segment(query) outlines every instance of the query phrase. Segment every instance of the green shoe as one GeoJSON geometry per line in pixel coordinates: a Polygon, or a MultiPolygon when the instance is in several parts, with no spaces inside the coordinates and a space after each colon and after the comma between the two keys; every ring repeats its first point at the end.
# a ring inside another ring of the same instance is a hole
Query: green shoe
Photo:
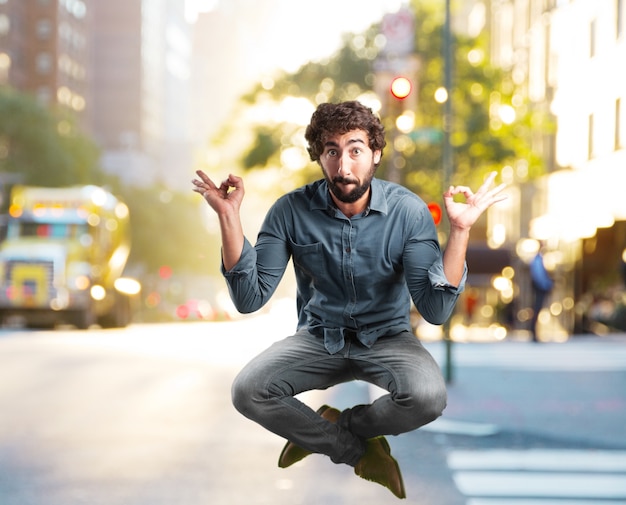
{"type": "Polygon", "coordinates": [[[402,499],[406,498],[406,494],[400,469],[396,460],[391,456],[391,452],[387,440],[382,435],[368,440],[365,454],[360,459],[354,469],[356,475],[366,480],[378,483],[387,488],[396,496],[402,499]]]}
{"type": "MultiPolygon", "coordinates": [[[[312,453],[312,452],[297,445],[289,441],[288,441],[281,452],[278,462],[278,466],[281,468],[286,468],[303,459],[312,453]]],[[[324,405],[317,410],[318,415],[331,422],[336,423],[340,415],[340,411],[327,405],[324,405]]]]}

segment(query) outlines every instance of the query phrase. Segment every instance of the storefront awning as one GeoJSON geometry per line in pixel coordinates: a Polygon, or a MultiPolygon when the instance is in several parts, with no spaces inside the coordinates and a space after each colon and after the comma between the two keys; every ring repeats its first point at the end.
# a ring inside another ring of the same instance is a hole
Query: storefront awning
{"type": "Polygon", "coordinates": [[[467,253],[466,258],[468,269],[468,283],[472,285],[478,285],[489,284],[492,276],[501,274],[503,268],[511,265],[512,252],[507,249],[491,249],[485,244],[478,244],[474,245],[470,244],[467,253]]]}

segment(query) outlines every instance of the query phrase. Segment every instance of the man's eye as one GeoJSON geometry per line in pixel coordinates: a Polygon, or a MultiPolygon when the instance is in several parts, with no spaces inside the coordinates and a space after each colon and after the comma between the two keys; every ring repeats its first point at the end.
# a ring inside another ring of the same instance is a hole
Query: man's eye
{"type": "Polygon", "coordinates": [[[337,151],[333,149],[332,149],[327,152],[328,156],[332,156],[333,157],[337,155],[337,151]]]}

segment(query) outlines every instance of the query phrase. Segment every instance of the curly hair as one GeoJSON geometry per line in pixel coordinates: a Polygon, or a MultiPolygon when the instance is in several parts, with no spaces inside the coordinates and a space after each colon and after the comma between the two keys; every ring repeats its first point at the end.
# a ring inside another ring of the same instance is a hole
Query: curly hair
{"type": "Polygon", "coordinates": [[[320,104],[313,114],[310,123],[305,130],[305,138],[309,144],[307,148],[311,161],[319,162],[327,139],[333,135],[346,133],[355,130],[364,130],[368,136],[369,146],[373,151],[380,150],[382,159],[382,152],[386,144],[384,133],[384,128],[379,118],[374,115],[371,109],[357,101],[346,101],[336,104],[326,103],[320,104]]]}

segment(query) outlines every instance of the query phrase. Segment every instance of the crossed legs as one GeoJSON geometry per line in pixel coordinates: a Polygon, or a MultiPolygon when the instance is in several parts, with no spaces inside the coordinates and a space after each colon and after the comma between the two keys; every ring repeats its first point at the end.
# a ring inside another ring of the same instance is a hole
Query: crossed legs
{"type": "Polygon", "coordinates": [[[326,454],[334,463],[344,463],[354,467],[366,452],[368,439],[384,435],[395,435],[414,430],[436,419],[445,408],[446,400],[445,382],[436,362],[411,333],[405,332],[382,338],[369,349],[350,339],[342,350],[331,356],[326,350],[321,339],[304,330],[274,344],[247,364],[235,379],[232,388],[233,404],[239,412],[276,434],[311,452],[326,454]],[[390,392],[368,405],[359,405],[343,411],[336,423],[328,420],[294,397],[301,392],[317,389],[323,389],[352,380],[363,380],[374,384],[390,392]]]}

